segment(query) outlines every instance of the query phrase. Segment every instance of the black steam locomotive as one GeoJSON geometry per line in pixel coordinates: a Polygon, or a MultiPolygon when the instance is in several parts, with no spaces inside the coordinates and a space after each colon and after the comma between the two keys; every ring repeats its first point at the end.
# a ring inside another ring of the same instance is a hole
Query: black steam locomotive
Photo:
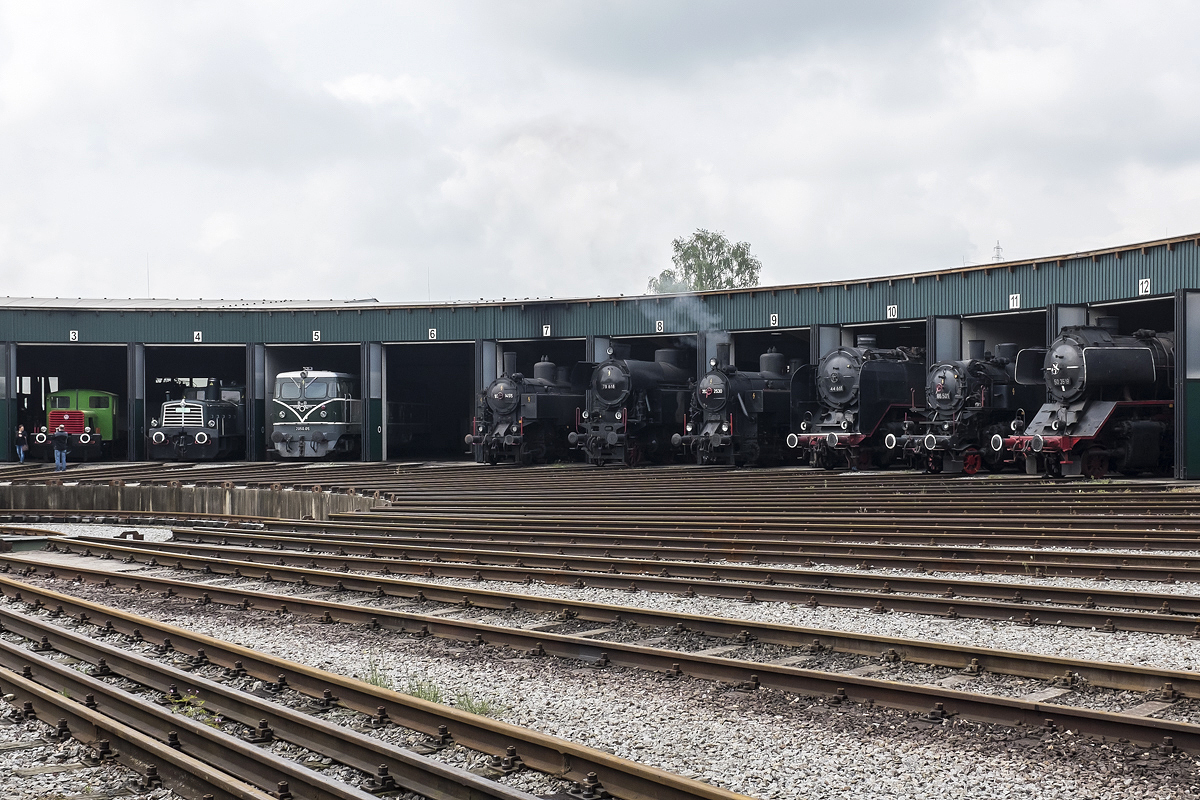
{"type": "Polygon", "coordinates": [[[660,349],[655,352],[655,360],[650,362],[614,357],[610,347],[609,359],[595,366],[576,431],[569,433],[568,442],[582,449],[588,462],[596,465],[619,464],[635,466],[643,461],[665,462],[672,454],[670,443],[671,434],[684,426],[692,373],[681,365],[686,351],[675,349],[660,349]]]}
{"type": "Polygon", "coordinates": [[[211,381],[207,387],[184,389],[182,399],[175,400],[169,397],[161,406],[158,416],[152,420],[147,433],[148,456],[153,460],[206,460],[227,458],[245,454],[245,389],[241,386],[221,386],[211,381]]]}
{"type": "MultiPolygon", "coordinates": [[[[793,398],[793,432],[788,434],[787,444],[813,465],[828,468],[849,467],[853,469],[873,467],[887,468],[900,456],[900,450],[886,447],[885,437],[902,435],[904,419],[920,411],[925,386],[923,348],[879,349],[873,335],[859,335],[855,347],[840,347],[822,357],[816,371],[817,408],[808,411],[793,398]]],[[[799,392],[793,380],[793,396],[799,392]]]]}
{"type": "Polygon", "coordinates": [[[759,372],[742,372],[730,363],[730,344],[717,344],[717,356],[709,361],[709,371],[701,378],[692,394],[684,433],[672,435],[672,445],[690,450],[698,464],[721,463],[733,465],[746,465],[779,463],[786,452],[783,445],[790,423],[790,371],[784,356],[773,348],[759,357],[759,372]]]}
{"type": "Polygon", "coordinates": [[[890,433],[885,436],[885,446],[901,450],[916,465],[923,464],[928,472],[973,475],[983,467],[995,473],[1004,468],[1004,452],[992,446],[993,437],[1006,434],[1015,414],[1041,407],[1045,394],[1043,388],[1018,384],[1014,375],[1018,345],[998,344],[994,355],[984,351],[984,341],[972,340],[969,344],[969,359],[937,362],[928,371],[925,389],[926,409],[924,414],[906,419],[903,424],[904,433],[898,437],[890,433]]]}
{"type": "Polygon", "coordinates": [[[1048,400],[1027,425],[1019,418],[1013,422],[1014,435],[992,441],[1010,452],[1016,461],[1024,460],[1027,473],[1100,478],[1112,470],[1128,475],[1169,469],[1173,461],[1174,333],[1141,329],[1130,335],[1119,335],[1116,317],[1098,319],[1098,326],[1065,326],[1049,348],[1022,349],[1017,358],[1016,380],[1028,385],[1044,385],[1048,400]]]}
{"type": "Polygon", "coordinates": [[[478,396],[472,434],[466,435],[466,444],[472,448],[477,462],[493,464],[504,463],[522,464],[543,463],[567,458],[573,452],[568,439],[585,397],[584,385],[572,383],[567,367],[558,367],[546,357],[534,365],[533,378],[527,378],[516,370],[516,353],[506,351],[503,356],[503,372],[478,396]]]}

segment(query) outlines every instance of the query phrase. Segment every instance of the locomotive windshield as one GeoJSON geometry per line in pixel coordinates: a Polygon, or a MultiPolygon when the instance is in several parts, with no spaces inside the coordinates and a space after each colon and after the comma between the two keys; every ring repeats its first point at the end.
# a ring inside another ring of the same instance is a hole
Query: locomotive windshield
{"type": "Polygon", "coordinates": [[[513,381],[507,378],[499,378],[492,383],[487,392],[487,405],[496,414],[504,415],[512,413],[517,407],[519,400],[517,386],[513,381]]]}
{"type": "Polygon", "coordinates": [[[824,402],[833,407],[844,407],[857,401],[858,387],[861,370],[861,360],[855,351],[843,348],[826,355],[822,361],[819,369],[818,388],[824,402]]]}
{"type": "Polygon", "coordinates": [[[715,411],[724,407],[727,395],[728,381],[722,373],[714,371],[707,374],[702,378],[697,386],[697,396],[701,406],[706,410],[715,411]]]}
{"type": "Polygon", "coordinates": [[[349,396],[349,386],[335,378],[313,378],[302,381],[291,378],[281,378],[277,381],[276,390],[276,397],[283,400],[296,400],[302,397],[307,400],[323,400],[330,397],[349,396]]]}
{"type": "Polygon", "coordinates": [[[593,391],[600,402],[610,407],[618,405],[626,399],[630,386],[629,376],[625,369],[615,362],[607,362],[598,369],[593,380],[593,391]]]}

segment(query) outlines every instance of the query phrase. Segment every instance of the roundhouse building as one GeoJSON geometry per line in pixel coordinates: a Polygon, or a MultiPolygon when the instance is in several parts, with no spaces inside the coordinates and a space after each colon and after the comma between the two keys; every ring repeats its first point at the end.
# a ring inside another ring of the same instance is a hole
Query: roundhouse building
{"type": "Polygon", "coordinates": [[[18,422],[35,432],[45,425],[52,393],[85,389],[116,394],[119,441],[109,458],[146,459],[146,435],[161,403],[181,386],[239,386],[246,392],[244,458],[264,461],[272,447],[269,432],[277,374],[307,369],[357,376],[356,392],[361,403],[362,438],[355,457],[370,461],[436,456],[464,458],[463,435],[471,430],[476,395],[497,376],[505,352],[515,352],[518,366],[529,373],[542,356],[560,365],[603,360],[614,345],[636,358],[652,359],[655,349],[680,346],[694,352],[697,375],[724,343],[738,369],[756,370],[758,356],[773,347],[793,362],[815,363],[825,352],[871,334],[881,347],[924,346],[930,359],[960,359],[970,348],[1011,342],[1023,347],[1044,347],[1064,325],[1094,324],[1100,317],[1114,318],[1124,334],[1143,328],[1176,331],[1175,472],[1180,479],[1200,479],[1200,234],[1083,252],[878,278],[678,295],[434,304],[402,304],[374,301],[289,302],[0,298],[0,351],[4,356],[0,393],[0,444],[10,461],[16,458],[11,442],[18,422]]]}

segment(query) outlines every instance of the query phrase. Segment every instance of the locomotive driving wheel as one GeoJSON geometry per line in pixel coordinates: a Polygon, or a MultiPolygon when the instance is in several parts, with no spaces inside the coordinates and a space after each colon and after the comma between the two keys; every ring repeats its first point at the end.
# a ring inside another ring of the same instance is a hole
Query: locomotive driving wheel
{"type": "Polygon", "coordinates": [[[963,454],[963,473],[967,475],[975,475],[983,465],[983,459],[982,455],[978,450],[970,449],[963,454]]]}

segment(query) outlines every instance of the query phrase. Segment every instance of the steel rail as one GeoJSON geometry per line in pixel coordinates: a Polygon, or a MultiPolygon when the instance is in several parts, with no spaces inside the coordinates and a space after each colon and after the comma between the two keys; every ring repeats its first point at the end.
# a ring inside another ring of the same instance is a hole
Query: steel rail
{"type": "Polygon", "coordinates": [[[30,704],[34,715],[43,722],[52,725],[66,725],[70,736],[94,748],[99,747],[101,742],[116,743],[116,749],[110,749],[113,759],[144,775],[152,768],[167,787],[190,800],[200,800],[210,797],[214,800],[277,800],[275,795],[265,793],[212,768],[208,764],[158,741],[135,728],[123,724],[70,698],[42,686],[33,680],[22,677],[18,672],[0,669],[0,691],[12,694],[16,704],[30,704]]]}
{"type": "MultiPolygon", "coordinates": [[[[951,573],[999,574],[1037,576],[1040,569],[1044,576],[1165,582],[1200,580],[1200,555],[1186,556],[1093,553],[1021,551],[985,548],[902,547],[870,544],[824,545],[797,545],[791,549],[759,548],[757,543],[747,549],[723,547],[666,546],[661,538],[655,546],[622,544],[539,544],[512,540],[488,541],[486,549],[468,551],[495,554],[496,559],[507,553],[531,557],[552,551],[555,556],[598,559],[614,570],[630,560],[704,562],[702,569],[711,567],[714,559],[737,562],[757,562],[753,566],[776,565],[779,570],[799,565],[810,570],[816,562],[865,570],[887,567],[920,572],[929,570],[951,573]]],[[[399,554],[424,552],[423,547],[462,550],[463,541],[421,537],[402,543],[371,540],[366,553],[398,549],[399,554]]],[[[222,531],[208,534],[219,541],[230,536],[222,531]]],[[[349,549],[354,540],[338,545],[349,549]]],[[[192,527],[181,531],[201,531],[192,527]]]]}
{"type": "Polygon", "coordinates": [[[281,676],[290,688],[313,698],[322,698],[329,689],[345,708],[377,716],[381,710],[394,723],[439,738],[448,735],[452,741],[481,752],[504,753],[513,746],[524,763],[534,769],[583,783],[594,772],[606,790],[625,800],[747,800],[745,796],[552,736],[388,690],[134,614],[1,576],[0,588],[6,595],[37,598],[45,606],[54,606],[54,613],[70,615],[115,631],[160,645],[169,642],[172,648],[194,656],[202,649],[208,661],[230,669],[238,669],[265,681],[278,682],[281,676]]]}
{"type": "Polygon", "coordinates": [[[97,667],[103,661],[107,670],[128,680],[167,694],[180,687],[207,712],[220,714],[253,728],[265,721],[275,737],[330,757],[340,763],[378,777],[377,767],[382,764],[398,786],[433,800],[535,800],[533,795],[362,734],[347,727],[327,723],[316,717],[228,687],[222,684],[62,628],[0,606],[0,628],[23,636],[43,649],[47,646],[97,667]]]}
{"type": "MultiPolygon", "coordinates": [[[[916,596],[826,589],[807,589],[813,606],[825,599],[824,605],[874,609],[882,613],[896,611],[956,618],[1024,620],[1031,624],[1049,624],[1100,630],[1125,630],[1164,634],[1190,635],[1196,632],[1198,619],[1193,616],[1112,609],[1072,608],[1011,601],[916,596]]],[[[103,550],[151,566],[164,566],[241,577],[292,582],[321,587],[410,598],[422,596],[434,601],[456,603],[465,597],[487,607],[502,608],[519,599],[528,606],[535,603],[528,595],[458,586],[446,586],[398,578],[385,574],[368,575],[173,553],[174,565],[158,564],[159,551],[104,543],[91,543],[87,549],[103,550]]],[[[795,602],[795,593],[782,587],[756,585],[754,599],[795,602]]],[[[0,564],[19,564],[27,568],[55,568],[42,559],[20,554],[0,554],[0,564]]],[[[546,598],[537,610],[556,610],[576,604],[572,601],[546,598]]],[[[660,586],[670,579],[642,578],[645,587],[660,586]]],[[[676,591],[687,586],[671,580],[664,590],[676,591]]],[[[84,568],[72,565],[57,567],[64,571],[82,572],[84,568]]],[[[425,577],[438,577],[431,564],[425,577]]],[[[116,580],[114,572],[94,570],[116,580]]],[[[635,582],[631,584],[634,591],[642,588],[635,582]]]]}
{"type": "Polygon", "coordinates": [[[0,666],[29,678],[49,689],[73,697],[89,697],[103,713],[125,725],[150,734],[161,741],[178,742],[179,748],[208,765],[266,791],[276,790],[283,784],[295,787],[302,797],[318,800],[373,800],[374,795],[356,787],[341,782],[181,714],[176,713],[156,703],[133,695],[113,685],[4,640],[0,638],[0,666]]]}
{"type": "MultiPolygon", "coordinates": [[[[1084,531],[1065,535],[1048,526],[1040,532],[1029,528],[1018,528],[1022,533],[1000,533],[977,529],[969,533],[930,532],[926,526],[919,531],[874,531],[874,543],[931,543],[947,546],[1070,547],[1085,549],[1100,542],[1106,547],[1117,549],[1185,549],[1200,547],[1200,533],[1192,531],[1173,531],[1149,529],[1137,536],[1128,531],[1123,538],[1114,530],[1093,531],[1091,536],[1084,531]]],[[[429,532],[429,526],[338,521],[291,521],[271,520],[264,523],[263,532],[303,534],[310,537],[335,536],[339,530],[362,539],[374,535],[381,540],[388,538],[387,534],[412,534],[429,532]]],[[[733,545],[767,543],[777,544],[828,543],[838,540],[848,543],[866,542],[867,533],[856,536],[856,530],[830,530],[824,531],[789,531],[771,535],[738,531],[733,537],[698,536],[694,533],[664,537],[664,540],[693,543],[703,541],[733,545]]],[[[442,526],[449,538],[467,541],[494,541],[498,531],[480,526],[442,526]]],[[[648,536],[631,533],[582,533],[578,535],[617,544],[628,543],[644,544],[648,536]]],[[[526,527],[520,527],[519,534],[525,541],[531,538],[564,543],[570,542],[571,534],[554,531],[540,532],[526,527]]],[[[511,535],[515,537],[519,532],[510,528],[511,535]]]]}
{"type": "MultiPolygon", "coordinates": [[[[968,718],[1011,727],[1060,726],[1088,736],[1120,738],[1148,747],[1159,741],[1193,752],[1200,751],[1200,725],[1110,713],[912,684],[754,662],[612,642],[595,642],[581,638],[470,623],[480,631],[477,640],[490,644],[527,649],[532,641],[538,652],[604,664],[679,674],[715,681],[740,681],[804,695],[818,695],[914,711],[928,711],[934,721],[958,715],[968,718]]],[[[172,646],[180,650],[180,642],[197,649],[201,641],[227,658],[237,647],[158,623],[149,626],[144,618],[133,618],[154,631],[170,630],[179,639],[171,638],[172,646]]],[[[391,620],[408,615],[385,611],[364,619],[373,610],[347,606],[339,609],[339,620],[351,622],[391,620]]],[[[91,607],[96,616],[88,618],[94,623],[121,613],[65,596],[60,596],[71,608],[91,607]]],[[[423,623],[422,630],[437,635],[452,634],[454,623],[433,616],[423,623]]],[[[279,667],[290,686],[298,688],[288,672],[279,667]]],[[[15,582],[0,577],[0,583],[10,589],[15,582]]],[[[58,594],[37,589],[42,596],[58,594]]],[[[286,664],[286,669],[295,670],[299,665],[286,664]]],[[[342,704],[353,706],[342,694],[342,704]]],[[[206,647],[206,657],[214,659],[206,647]]]]}
{"type": "MultiPolygon", "coordinates": [[[[521,609],[594,622],[606,626],[628,621],[651,628],[670,629],[674,632],[694,631],[722,639],[756,641],[790,647],[840,650],[863,655],[892,657],[892,650],[906,660],[964,669],[977,667],[997,672],[1038,677],[1061,677],[1065,668],[1099,685],[1146,691],[1158,688],[1165,682],[1176,684],[1177,690],[1189,696],[1200,696],[1200,676],[1189,672],[1148,669],[1110,663],[1075,660],[960,645],[857,634],[832,630],[594,603],[551,601],[536,596],[504,595],[519,597],[503,610],[521,609]]],[[[351,604],[318,598],[277,594],[240,587],[224,587],[96,570],[68,570],[78,579],[144,591],[151,586],[165,594],[221,604],[279,611],[293,611],[329,620],[335,612],[341,619],[421,634],[433,632],[440,636],[471,641],[495,626],[441,616],[351,604]]],[[[527,635],[522,647],[536,647],[546,633],[518,630],[515,635],[527,635]]],[[[587,639],[602,651],[604,641],[587,639]]],[[[13,581],[0,575],[0,585],[13,581]]],[[[587,650],[593,658],[598,650],[587,650]]]]}
{"type": "MultiPolygon", "coordinates": [[[[421,575],[435,563],[444,577],[517,583],[531,577],[558,584],[585,576],[591,587],[627,590],[629,577],[637,578],[640,590],[681,593],[689,586],[699,594],[740,599],[748,592],[760,592],[754,597],[792,603],[806,602],[815,590],[854,590],[890,594],[895,592],[1085,607],[1094,607],[1161,612],[1165,604],[1170,613],[1200,615],[1200,596],[1116,590],[1107,591],[1101,586],[1083,589],[1048,585],[999,583],[951,578],[888,576],[775,567],[635,559],[622,560],[471,549],[457,549],[411,546],[389,550],[346,543],[337,555],[299,550],[300,540],[290,540],[298,549],[271,549],[226,545],[210,548],[198,547],[185,537],[173,542],[139,542],[139,549],[247,561],[265,565],[309,566],[329,571],[348,569],[395,574],[421,575]],[[398,553],[405,558],[378,556],[377,551],[398,553]],[[761,593],[765,587],[773,597],[761,593]]],[[[100,547],[109,544],[111,539],[79,537],[72,541],[100,547]]]]}

